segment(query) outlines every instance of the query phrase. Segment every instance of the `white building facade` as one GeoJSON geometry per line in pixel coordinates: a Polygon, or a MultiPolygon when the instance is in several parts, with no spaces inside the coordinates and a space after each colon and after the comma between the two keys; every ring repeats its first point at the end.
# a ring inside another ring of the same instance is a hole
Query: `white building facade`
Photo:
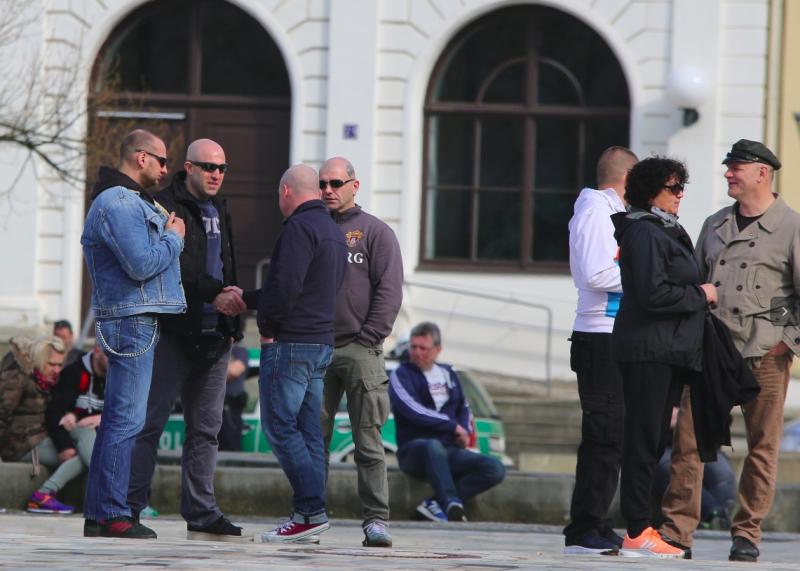
{"type": "MultiPolygon", "coordinates": [[[[75,53],[82,77],[68,88],[86,102],[103,73],[102,55],[115,48],[112,36],[126,26],[140,43],[168,30],[197,25],[199,41],[212,37],[215,12],[230,7],[261,27],[281,56],[288,90],[241,104],[237,93],[217,94],[228,110],[250,105],[262,112],[271,96],[280,97],[287,130],[273,141],[267,138],[281,129],[267,129],[237,152],[277,157],[275,168],[303,162],[316,167],[329,156],[344,155],[354,163],[361,186],[358,203],[393,226],[403,249],[407,285],[404,306],[394,332],[399,335],[421,320],[437,321],[442,326],[448,359],[462,366],[530,377],[570,378],[568,341],[577,297],[564,259],[565,204],[592,180],[597,145],[623,144],[641,156],[664,153],[685,160],[691,176],[680,218],[695,238],[705,217],[728,202],[720,162],[729,146],[741,137],[771,142],[770,69],[776,4],[767,0],[545,0],[204,0],[196,15],[207,25],[177,17],[162,28],[147,24],[149,36],[136,27],[135,18],[155,17],[174,0],[52,0],[40,3],[41,13],[19,45],[32,50],[44,47],[44,78],[56,54],[75,53]],[[707,90],[697,107],[700,119],[690,126],[665,89],[671,73],[689,68],[700,71],[707,90]],[[595,135],[599,116],[609,123],[605,138],[595,135]],[[485,77],[469,77],[474,70],[486,68],[485,77]]],[[[44,325],[62,317],[81,323],[83,265],[79,240],[85,208],[84,189],[49,179],[42,169],[27,169],[16,184],[15,199],[3,205],[0,299],[0,327],[9,331],[44,325]]],[[[179,105],[167,94],[148,103],[147,113],[173,113],[172,120],[185,122],[184,136],[224,139],[236,118],[214,123],[214,109],[201,101],[206,72],[201,70],[200,88],[179,105]],[[200,104],[207,105],[203,121],[191,123],[200,104]]],[[[243,200],[276,194],[274,175],[231,183],[229,201],[236,201],[241,184],[243,200]]],[[[229,66],[217,62],[209,73],[225,81],[229,66]]],[[[13,156],[0,164],[6,179],[15,173],[13,156]]],[[[275,70],[249,69],[254,76],[277,77],[275,70]]],[[[233,171],[241,161],[224,142],[233,171]]],[[[274,220],[274,213],[255,212],[256,218],[274,220]]],[[[282,125],[281,120],[267,117],[263,125],[282,125]]],[[[85,119],[75,132],[88,129],[85,119]]]]}

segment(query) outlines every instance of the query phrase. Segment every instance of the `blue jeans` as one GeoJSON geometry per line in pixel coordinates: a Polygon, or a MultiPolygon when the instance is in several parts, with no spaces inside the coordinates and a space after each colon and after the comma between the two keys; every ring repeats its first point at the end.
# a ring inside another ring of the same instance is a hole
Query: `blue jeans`
{"type": "Polygon", "coordinates": [[[98,320],[96,324],[96,337],[108,357],[104,406],[101,423],[98,428],[90,465],[84,513],[86,518],[103,521],[116,517],[132,515],[127,500],[132,448],[145,420],[147,400],[152,374],[154,350],[158,335],[158,325],[156,317],[151,313],[126,317],[98,320]]]}
{"type": "Polygon", "coordinates": [[[291,484],[293,491],[292,501],[294,510],[292,519],[298,523],[323,523],[328,521],[325,509],[325,455],[320,421],[323,381],[326,369],[332,359],[333,349],[330,345],[274,342],[262,345],[259,382],[262,427],[275,455],[291,484]]]}
{"type": "Polygon", "coordinates": [[[415,477],[427,480],[433,488],[437,502],[445,510],[450,502],[468,499],[500,483],[505,478],[505,469],[501,462],[495,458],[476,453],[453,445],[444,445],[440,440],[432,439],[415,439],[401,446],[397,454],[399,467],[403,472],[415,477]]]}

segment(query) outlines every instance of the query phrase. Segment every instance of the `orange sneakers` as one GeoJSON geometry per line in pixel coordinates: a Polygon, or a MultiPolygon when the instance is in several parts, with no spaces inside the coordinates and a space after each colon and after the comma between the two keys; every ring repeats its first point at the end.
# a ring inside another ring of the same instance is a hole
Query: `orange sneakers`
{"type": "Polygon", "coordinates": [[[648,527],[638,536],[632,539],[626,534],[623,541],[620,555],[639,557],[670,558],[684,558],[684,551],[678,548],[671,546],[665,542],[654,528],[648,527]]]}

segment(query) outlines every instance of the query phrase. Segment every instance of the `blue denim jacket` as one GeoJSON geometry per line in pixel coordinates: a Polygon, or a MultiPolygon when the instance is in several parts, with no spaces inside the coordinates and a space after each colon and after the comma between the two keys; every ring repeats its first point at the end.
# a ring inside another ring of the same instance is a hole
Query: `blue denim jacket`
{"type": "Polygon", "coordinates": [[[141,197],[139,192],[118,185],[106,189],[97,194],[87,215],[81,240],[88,271],[93,285],[92,308],[96,318],[120,317],[145,313],[182,313],[186,311],[186,301],[180,278],[179,256],[184,242],[175,232],[165,230],[166,217],[157,207],[141,197]]]}

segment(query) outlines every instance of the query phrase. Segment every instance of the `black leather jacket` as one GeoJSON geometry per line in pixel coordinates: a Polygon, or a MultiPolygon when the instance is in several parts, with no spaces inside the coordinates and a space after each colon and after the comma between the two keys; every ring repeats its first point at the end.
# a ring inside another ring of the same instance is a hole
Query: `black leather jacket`
{"type": "MultiPolygon", "coordinates": [[[[168,211],[174,211],[185,223],[184,248],[180,256],[180,269],[181,279],[187,302],[187,312],[183,314],[159,316],[159,320],[164,331],[172,334],[184,336],[192,336],[201,334],[204,303],[211,303],[216,296],[227,285],[237,285],[231,221],[224,199],[215,197],[210,199],[219,212],[220,228],[222,239],[221,251],[223,266],[223,282],[206,273],[207,240],[200,209],[185,185],[186,171],[180,171],[173,177],[169,186],[155,196],[156,201],[168,211]]],[[[219,327],[220,332],[237,340],[242,338],[241,322],[239,317],[228,317],[220,314],[219,327]]]]}

